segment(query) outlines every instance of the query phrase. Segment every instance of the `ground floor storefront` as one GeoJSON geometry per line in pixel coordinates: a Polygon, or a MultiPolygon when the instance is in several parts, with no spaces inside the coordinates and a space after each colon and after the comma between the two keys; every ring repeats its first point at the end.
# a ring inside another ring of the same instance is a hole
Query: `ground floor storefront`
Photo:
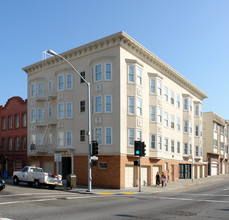
{"type": "MultiPolygon", "coordinates": [[[[141,185],[147,186],[156,185],[156,174],[158,171],[160,175],[163,171],[165,173],[168,182],[173,181],[177,181],[181,179],[201,178],[207,176],[207,164],[198,162],[183,161],[160,159],[156,159],[145,157],[141,157],[141,178],[139,178],[140,171],[140,167],[133,164],[138,158],[133,156],[113,155],[99,155],[97,161],[93,163],[91,168],[92,178],[92,186],[96,187],[113,188],[120,188],[135,187],[139,186],[139,179],[141,179],[141,185]]],[[[88,156],[75,156],[66,153],[62,155],[62,162],[54,162],[54,156],[43,156],[29,157],[29,165],[34,165],[42,167],[45,172],[53,172],[62,174],[64,180],[68,174],[76,174],[77,180],[77,184],[82,185],[88,185],[88,156]]]]}

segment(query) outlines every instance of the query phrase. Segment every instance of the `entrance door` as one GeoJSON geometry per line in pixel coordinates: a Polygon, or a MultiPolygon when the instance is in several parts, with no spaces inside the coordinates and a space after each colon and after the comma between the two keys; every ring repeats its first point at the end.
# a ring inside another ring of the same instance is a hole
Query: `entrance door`
{"type": "Polygon", "coordinates": [[[211,176],[216,175],[217,175],[218,165],[218,164],[213,162],[211,166],[211,176]]]}
{"type": "Polygon", "coordinates": [[[65,179],[66,179],[68,174],[71,174],[71,157],[62,157],[62,178],[65,179]]]}
{"type": "Polygon", "coordinates": [[[153,185],[156,185],[156,174],[158,171],[160,175],[160,166],[153,166],[153,185]]]}
{"type": "Polygon", "coordinates": [[[134,185],[134,167],[128,166],[126,166],[125,169],[125,187],[133,187],[134,185]]]}
{"type": "Polygon", "coordinates": [[[141,167],[141,185],[146,186],[148,185],[148,180],[147,182],[148,177],[147,173],[148,175],[148,171],[147,167],[141,167]]]}

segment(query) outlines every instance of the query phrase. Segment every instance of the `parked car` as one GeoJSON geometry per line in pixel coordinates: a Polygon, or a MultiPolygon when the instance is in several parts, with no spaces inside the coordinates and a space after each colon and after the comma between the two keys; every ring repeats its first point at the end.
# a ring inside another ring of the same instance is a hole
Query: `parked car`
{"type": "Polygon", "coordinates": [[[38,188],[39,187],[42,185],[46,185],[53,189],[57,186],[62,186],[62,176],[60,175],[53,174],[44,172],[42,168],[34,166],[26,166],[20,171],[14,171],[13,174],[13,183],[18,186],[19,182],[26,182],[30,185],[32,186],[33,185],[38,188]]]}
{"type": "Polygon", "coordinates": [[[0,180],[0,191],[2,191],[5,187],[5,181],[1,179],[0,180]]]}

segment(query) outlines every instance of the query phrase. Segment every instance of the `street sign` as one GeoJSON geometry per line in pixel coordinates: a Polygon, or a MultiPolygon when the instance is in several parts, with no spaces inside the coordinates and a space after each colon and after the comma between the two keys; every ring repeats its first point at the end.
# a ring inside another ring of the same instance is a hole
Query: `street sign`
{"type": "Polygon", "coordinates": [[[57,162],[61,162],[62,160],[62,154],[54,154],[54,161],[57,162]]]}

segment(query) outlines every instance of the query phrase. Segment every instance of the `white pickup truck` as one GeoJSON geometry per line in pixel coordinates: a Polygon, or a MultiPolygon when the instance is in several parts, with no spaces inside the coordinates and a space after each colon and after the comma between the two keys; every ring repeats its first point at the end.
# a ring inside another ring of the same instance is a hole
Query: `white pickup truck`
{"type": "Polygon", "coordinates": [[[48,185],[50,189],[51,188],[53,189],[57,186],[62,186],[62,176],[43,172],[43,169],[39,167],[31,166],[26,166],[20,171],[14,171],[13,174],[13,183],[18,186],[19,182],[26,182],[30,185],[32,186],[33,185],[38,188],[39,187],[42,185],[48,185]]]}

